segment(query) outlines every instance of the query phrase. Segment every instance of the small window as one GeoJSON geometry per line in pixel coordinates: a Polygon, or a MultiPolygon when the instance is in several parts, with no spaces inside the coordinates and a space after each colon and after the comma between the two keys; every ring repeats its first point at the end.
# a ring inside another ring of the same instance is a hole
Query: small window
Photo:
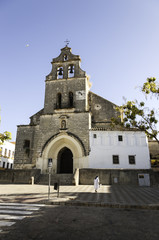
{"type": "Polygon", "coordinates": [[[5,168],[5,162],[3,162],[3,168],[5,168]]]}
{"type": "Polygon", "coordinates": [[[14,158],[14,150],[12,153],[12,158],[14,158]]]}
{"type": "Polygon", "coordinates": [[[144,175],[139,175],[139,178],[144,178],[144,175]]]}
{"type": "Polygon", "coordinates": [[[135,156],[133,155],[129,155],[129,164],[135,164],[135,156]]]}
{"type": "Polygon", "coordinates": [[[123,141],[123,136],[122,135],[118,135],[118,141],[123,141]]]}
{"type": "Polygon", "coordinates": [[[93,138],[97,138],[97,134],[93,134],[93,138]]]}
{"type": "Polygon", "coordinates": [[[29,148],[30,146],[30,140],[24,140],[24,146],[22,147],[26,148],[29,148]]]}
{"type": "Polygon", "coordinates": [[[68,60],[68,58],[66,54],[63,56],[63,60],[66,61],[68,60]]]}
{"type": "Polygon", "coordinates": [[[11,170],[13,168],[13,164],[11,164],[10,166],[11,170]]]}
{"type": "Polygon", "coordinates": [[[11,155],[11,150],[9,150],[8,156],[10,159],[11,155]]]}
{"type": "Polygon", "coordinates": [[[7,156],[7,149],[5,149],[4,155],[7,156]]]}
{"type": "Polygon", "coordinates": [[[30,140],[24,140],[24,144],[23,148],[25,149],[25,152],[29,158],[30,150],[30,140]]]}
{"type": "Polygon", "coordinates": [[[119,156],[117,155],[113,155],[113,164],[119,164],[119,156]]]}

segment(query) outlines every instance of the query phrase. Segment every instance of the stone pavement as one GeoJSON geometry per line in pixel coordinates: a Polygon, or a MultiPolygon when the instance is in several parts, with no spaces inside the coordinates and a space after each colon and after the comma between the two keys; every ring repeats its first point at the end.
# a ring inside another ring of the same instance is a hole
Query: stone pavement
{"type": "Polygon", "coordinates": [[[106,207],[123,208],[130,208],[153,209],[159,209],[159,187],[141,187],[122,185],[102,185],[97,193],[95,193],[93,185],[66,186],[60,186],[60,190],[59,197],[57,197],[57,191],[54,190],[52,185],[50,188],[50,196],[48,200],[48,186],[44,185],[35,185],[1,184],[0,187],[0,202],[6,202],[29,203],[44,203],[50,205],[63,205],[86,206],[106,207]]]}

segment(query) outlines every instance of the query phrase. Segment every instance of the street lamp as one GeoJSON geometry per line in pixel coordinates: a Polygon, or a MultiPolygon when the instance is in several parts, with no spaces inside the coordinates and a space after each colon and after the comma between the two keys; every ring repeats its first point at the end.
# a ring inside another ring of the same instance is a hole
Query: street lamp
{"type": "Polygon", "coordinates": [[[50,200],[50,187],[51,175],[52,163],[52,161],[53,163],[52,158],[48,158],[48,172],[49,176],[48,189],[48,200],[50,200]]]}

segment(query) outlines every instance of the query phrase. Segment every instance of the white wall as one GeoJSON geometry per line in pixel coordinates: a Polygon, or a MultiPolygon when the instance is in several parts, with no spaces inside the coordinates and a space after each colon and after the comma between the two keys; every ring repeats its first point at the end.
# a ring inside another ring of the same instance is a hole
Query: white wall
{"type": "Polygon", "coordinates": [[[11,169],[9,168],[13,168],[14,160],[15,144],[10,142],[5,141],[4,143],[0,145],[0,167],[11,169]]]}
{"type": "Polygon", "coordinates": [[[138,169],[147,169],[151,168],[150,161],[149,151],[148,146],[148,142],[146,136],[144,132],[126,131],[90,131],[90,148],[91,148],[89,160],[89,167],[92,168],[109,168],[138,169]],[[129,160],[128,156],[130,155],[134,155],[135,157],[135,164],[129,164],[129,160]],[[119,164],[113,164],[113,155],[118,155],[119,157],[119,164]],[[119,141],[118,139],[118,135],[122,135],[123,141],[119,141]],[[96,138],[93,138],[94,134],[96,134],[96,138]]]}

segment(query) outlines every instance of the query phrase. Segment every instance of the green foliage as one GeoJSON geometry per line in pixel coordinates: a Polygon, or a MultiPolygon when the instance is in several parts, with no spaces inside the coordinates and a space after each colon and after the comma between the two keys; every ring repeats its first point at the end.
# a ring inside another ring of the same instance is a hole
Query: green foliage
{"type": "Polygon", "coordinates": [[[146,94],[150,94],[150,93],[158,95],[159,93],[159,85],[156,81],[156,78],[147,78],[147,81],[143,84],[142,91],[146,94]]]}
{"type": "MultiPolygon", "coordinates": [[[[149,138],[154,138],[159,144],[159,137],[158,139],[159,132],[156,125],[158,122],[156,115],[157,109],[156,111],[153,109],[145,108],[145,102],[131,101],[127,101],[125,104],[116,108],[120,113],[120,118],[122,119],[122,123],[120,125],[125,127],[128,128],[135,128],[145,132],[146,134],[149,138]]],[[[152,95],[155,94],[158,98],[159,94],[159,84],[157,83],[155,78],[147,78],[147,82],[143,84],[142,90],[146,95],[151,93],[152,95]]],[[[115,124],[119,124],[119,121],[116,119],[112,119],[112,123],[115,124]]]]}
{"type": "Polygon", "coordinates": [[[10,140],[11,138],[11,133],[6,131],[2,134],[1,132],[0,135],[0,144],[1,144],[6,140],[10,140]]]}

